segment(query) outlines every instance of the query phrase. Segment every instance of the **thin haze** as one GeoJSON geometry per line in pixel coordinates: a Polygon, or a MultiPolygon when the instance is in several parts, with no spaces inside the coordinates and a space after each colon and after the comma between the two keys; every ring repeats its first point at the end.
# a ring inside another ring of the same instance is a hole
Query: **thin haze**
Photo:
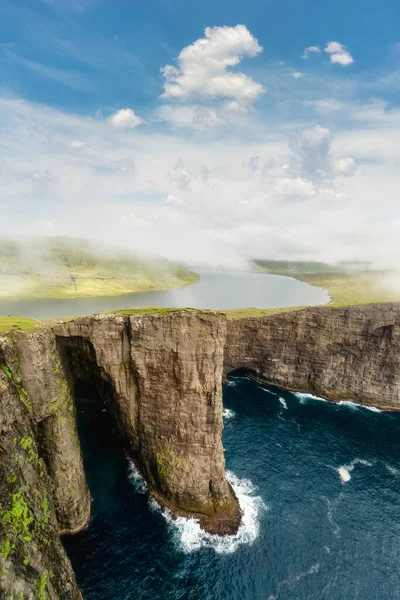
{"type": "MultiPolygon", "coordinates": [[[[240,266],[253,257],[328,261],[367,260],[380,267],[397,267],[400,222],[398,213],[400,112],[398,102],[400,87],[399,14],[389,1],[386,13],[380,11],[380,28],[375,28],[376,3],[334,3],[307,23],[302,34],[293,32],[298,2],[288,1],[285,11],[256,0],[245,4],[206,1],[193,9],[191,21],[178,1],[153,2],[154,7],[122,6],[117,15],[110,0],[74,3],[55,0],[39,2],[5,0],[0,9],[5,26],[0,46],[1,60],[0,129],[1,233],[9,235],[66,235],[123,245],[136,252],[160,255],[194,264],[240,266]]],[[[310,0],[302,4],[303,20],[308,8],[322,11],[310,0]]]]}

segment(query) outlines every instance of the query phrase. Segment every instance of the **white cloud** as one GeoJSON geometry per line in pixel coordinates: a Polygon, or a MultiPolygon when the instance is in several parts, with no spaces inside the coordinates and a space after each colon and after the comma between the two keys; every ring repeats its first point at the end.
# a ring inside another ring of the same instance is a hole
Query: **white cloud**
{"type": "Polygon", "coordinates": [[[143,123],[143,119],[136,115],[132,109],[128,108],[124,109],[121,109],[117,111],[112,115],[108,118],[109,123],[114,127],[118,129],[131,129],[136,127],[143,123]]]}
{"type": "MultiPolygon", "coordinates": [[[[385,121],[379,109],[369,111],[368,121],[356,120],[345,129],[335,124],[335,136],[329,128],[312,124],[304,127],[294,120],[277,120],[267,112],[261,119],[257,113],[244,116],[241,129],[225,127],[218,130],[217,135],[196,131],[194,135],[183,134],[180,127],[173,131],[139,128],[133,137],[129,131],[106,128],[103,121],[67,113],[50,107],[0,95],[0,123],[2,134],[0,157],[2,180],[1,204],[3,218],[0,225],[2,233],[33,233],[33,220],[55,223],[47,233],[87,237],[128,246],[137,252],[156,253],[193,262],[204,260],[230,266],[241,264],[245,258],[276,256],[276,249],[281,257],[326,260],[371,258],[385,264],[396,260],[400,250],[398,207],[398,180],[400,120],[385,121]],[[85,152],[72,152],[69,146],[70,140],[88,140],[85,152]],[[59,183],[44,185],[53,175],[59,183]],[[297,130],[288,139],[287,130],[297,130]]],[[[331,112],[320,115],[322,124],[333,118],[331,112]]],[[[45,232],[44,225],[35,223],[35,232],[45,232]]],[[[304,115],[304,97],[297,101],[304,115]]],[[[281,75],[287,81],[287,72],[281,75]]]]}
{"type": "Polygon", "coordinates": [[[355,160],[351,157],[347,157],[334,161],[334,167],[336,171],[340,174],[348,176],[353,174],[357,167],[355,160]]]}
{"type": "Polygon", "coordinates": [[[290,76],[295,79],[299,79],[305,77],[306,73],[296,71],[298,72],[293,72],[289,73],[290,76]]]}
{"type": "Polygon", "coordinates": [[[347,66],[353,63],[354,59],[344,45],[336,41],[332,41],[327,44],[324,50],[328,55],[329,53],[331,63],[335,64],[339,64],[343,66],[347,66]]]}
{"type": "Polygon", "coordinates": [[[167,65],[161,69],[165,78],[163,98],[182,101],[219,99],[223,98],[231,101],[231,108],[247,108],[258,99],[265,90],[262,85],[243,73],[229,69],[238,65],[245,56],[253,57],[260,53],[262,49],[257,40],[244,25],[238,25],[234,27],[206,27],[205,32],[205,37],[184,48],[180,53],[177,60],[178,66],[167,65]]]}
{"type": "Polygon", "coordinates": [[[318,125],[302,131],[293,136],[290,142],[290,148],[292,153],[289,159],[288,167],[292,173],[296,174],[306,180],[323,183],[325,185],[327,181],[331,181],[338,175],[344,175],[348,176],[353,174],[356,168],[356,163],[353,157],[337,158],[332,150],[333,136],[329,129],[318,125]]]}
{"type": "Polygon", "coordinates": [[[73,149],[82,149],[86,147],[87,146],[86,142],[78,140],[74,140],[69,143],[69,147],[73,149]]]}
{"type": "Polygon", "coordinates": [[[181,105],[177,106],[163,105],[158,111],[159,118],[177,127],[182,128],[188,127],[200,131],[226,123],[229,115],[226,110],[211,107],[196,105],[181,105]]]}
{"type": "Polygon", "coordinates": [[[304,59],[308,59],[309,55],[312,53],[321,53],[321,50],[319,46],[317,46],[313,45],[315,46],[310,46],[304,49],[304,52],[302,58],[304,59]]]}
{"type": "Polygon", "coordinates": [[[166,199],[166,203],[170,204],[181,205],[183,204],[183,202],[181,198],[175,195],[170,193],[167,197],[166,199]]]}

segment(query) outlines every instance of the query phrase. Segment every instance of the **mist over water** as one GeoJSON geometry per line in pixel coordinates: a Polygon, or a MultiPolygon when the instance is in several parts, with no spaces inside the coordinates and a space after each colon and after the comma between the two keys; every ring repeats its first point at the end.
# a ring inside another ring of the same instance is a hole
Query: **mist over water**
{"type": "Polygon", "coordinates": [[[400,414],[372,410],[346,403],[338,406],[309,395],[286,392],[257,383],[247,378],[230,378],[232,385],[224,387],[224,406],[228,410],[224,418],[223,442],[229,476],[245,508],[246,521],[241,539],[222,539],[204,534],[194,522],[182,519],[174,522],[149,501],[144,484],[111,435],[109,418],[101,403],[78,402],[79,426],[88,480],[93,498],[93,516],[88,530],[64,540],[86,600],[131,600],[135,599],[176,600],[357,600],[395,599],[399,597],[400,585],[399,507],[400,503],[400,414]]]}
{"type": "Polygon", "coordinates": [[[109,297],[104,297],[61,299],[22,299],[10,300],[0,299],[0,315],[16,315],[41,319],[50,318],[59,318],[77,315],[85,315],[127,308],[150,306],[172,308],[222,309],[256,307],[261,308],[270,308],[326,304],[330,298],[326,291],[289,277],[254,273],[200,272],[201,278],[200,282],[189,286],[161,291],[142,292],[109,297]]]}

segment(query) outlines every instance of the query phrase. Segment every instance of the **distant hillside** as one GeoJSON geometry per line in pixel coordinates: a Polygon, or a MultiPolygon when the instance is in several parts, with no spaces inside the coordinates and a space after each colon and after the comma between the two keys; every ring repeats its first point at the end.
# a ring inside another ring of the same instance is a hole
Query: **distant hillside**
{"type": "Polygon", "coordinates": [[[266,260],[256,259],[254,262],[257,269],[267,273],[283,275],[296,274],[310,274],[343,273],[347,273],[353,270],[359,270],[367,268],[367,263],[342,263],[334,265],[320,262],[308,261],[295,261],[273,260],[266,260]]]}
{"type": "MultiPolygon", "coordinates": [[[[264,260],[257,259],[253,261],[255,271],[292,277],[315,286],[320,287],[328,291],[331,297],[331,306],[347,306],[373,303],[394,302],[400,301],[400,270],[374,270],[369,262],[346,261],[335,265],[318,262],[264,260]]],[[[255,317],[261,311],[253,312],[255,317]]],[[[242,313],[234,316],[243,316],[242,313]]]]}
{"type": "Polygon", "coordinates": [[[20,241],[0,240],[0,297],[62,298],[116,295],[133,292],[172,288],[197,282],[199,278],[195,273],[182,266],[163,259],[150,259],[140,258],[124,250],[96,244],[87,240],[61,237],[49,237],[20,241]]]}

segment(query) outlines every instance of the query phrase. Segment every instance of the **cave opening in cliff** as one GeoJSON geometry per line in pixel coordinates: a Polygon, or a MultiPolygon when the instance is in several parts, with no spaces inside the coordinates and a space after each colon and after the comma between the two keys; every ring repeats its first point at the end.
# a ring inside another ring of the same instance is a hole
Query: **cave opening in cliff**
{"type": "Polygon", "coordinates": [[[122,432],[121,417],[114,387],[110,379],[98,365],[94,349],[89,341],[79,337],[62,338],[58,336],[57,341],[65,372],[69,382],[76,409],[78,433],[89,489],[91,485],[89,473],[96,469],[96,465],[91,464],[94,455],[97,455],[96,463],[101,473],[101,462],[106,463],[113,460],[120,461],[120,456],[127,449],[127,442],[122,432]],[[102,460],[97,460],[101,454],[102,460]]]}

